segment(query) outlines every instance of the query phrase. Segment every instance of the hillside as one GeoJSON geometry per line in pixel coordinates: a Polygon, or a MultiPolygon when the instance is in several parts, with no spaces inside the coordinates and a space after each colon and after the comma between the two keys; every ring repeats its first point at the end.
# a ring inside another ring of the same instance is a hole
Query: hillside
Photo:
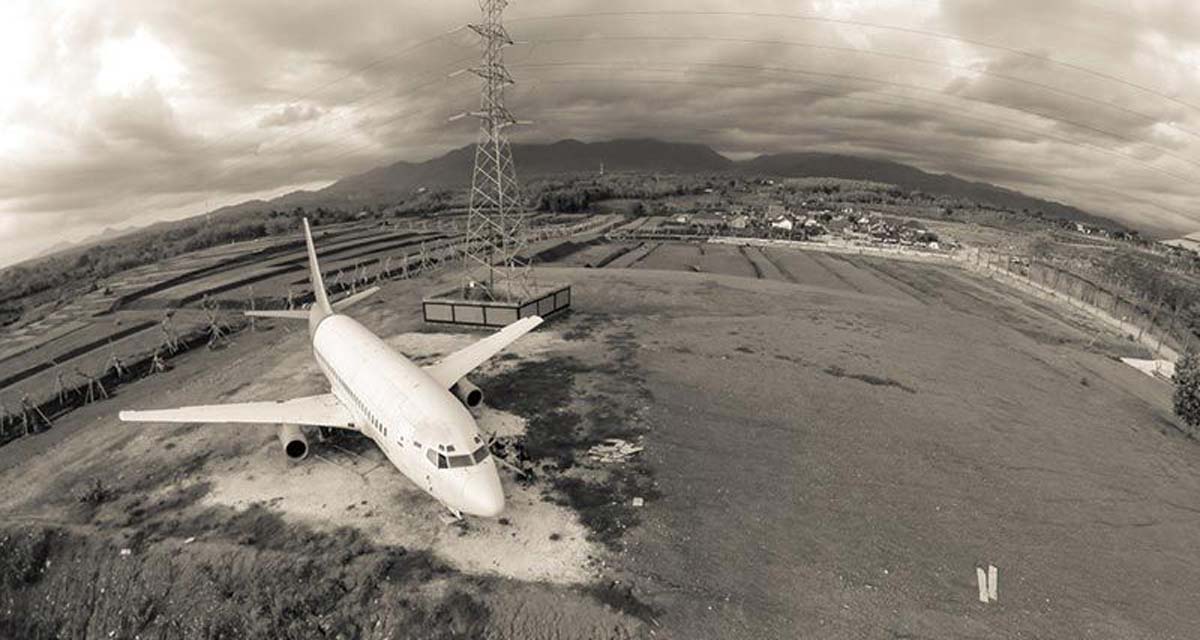
{"type": "Polygon", "coordinates": [[[740,170],[763,175],[790,177],[827,177],[875,181],[895,185],[906,190],[918,190],[926,193],[959,197],[1016,211],[1042,211],[1045,217],[1063,219],[1114,229],[1124,228],[1119,223],[1074,207],[1029,196],[1019,192],[986,183],[965,180],[952,175],[929,173],[911,166],[889,161],[820,153],[791,153],[761,156],[739,163],[740,170]]]}
{"type": "MultiPolygon", "coordinates": [[[[568,140],[545,145],[513,145],[513,154],[522,180],[555,175],[598,171],[602,163],[610,172],[657,172],[688,175],[722,173],[784,177],[829,177],[876,181],[895,185],[907,191],[918,190],[931,194],[959,197],[1016,211],[1042,211],[1046,217],[1071,220],[1111,228],[1122,228],[1118,223],[1071,206],[1044,200],[986,183],[968,181],[949,174],[934,174],[897,162],[822,153],[793,153],[765,155],[736,163],[704,145],[666,142],[650,139],[629,139],[590,143],[568,140]]],[[[401,198],[420,188],[452,188],[465,186],[470,177],[475,147],[467,146],[422,163],[400,162],[343,179],[319,191],[288,194],[273,206],[332,206],[357,202],[366,203],[401,198]]]]}
{"type": "MultiPolygon", "coordinates": [[[[1120,224],[1064,204],[1037,199],[1008,189],[943,174],[932,174],[901,163],[850,156],[816,153],[796,153],[768,155],[735,162],[704,145],[666,142],[650,139],[627,139],[590,143],[569,139],[549,144],[512,145],[519,178],[526,184],[558,175],[598,172],[602,164],[609,174],[626,172],[683,176],[738,175],[749,177],[825,177],[871,181],[896,185],[901,190],[956,197],[1015,211],[1042,212],[1045,217],[1077,221],[1119,230],[1120,224]]],[[[345,178],[317,191],[297,191],[269,200],[251,200],[212,211],[211,221],[246,226],[255,215],[304,208],[354,213],[359,208],[407,204],[410,211],[440,211],[452,202],[436,190],[461,189],[469,183],[474,156],[473,144],[423,162],[399,162],[345,178]]],[[[57,255],[69,255],[82,249],[130,235],[130,229],[112,230],[79,244],[58,247],[57,255]]],[[[140,233],[154,233],[192,223],[186,220],[156,223],[136,230],[140,233]]],[[[459,197],[459,206],[465,206],[465,200],[459,197]]]]}
{"type": "Polygon", "coordinates": [[[1193,251],[1200,251],[1200,232],[1195,232],[1182,237],[1161,241],[1165,244],[1193,251]]]}

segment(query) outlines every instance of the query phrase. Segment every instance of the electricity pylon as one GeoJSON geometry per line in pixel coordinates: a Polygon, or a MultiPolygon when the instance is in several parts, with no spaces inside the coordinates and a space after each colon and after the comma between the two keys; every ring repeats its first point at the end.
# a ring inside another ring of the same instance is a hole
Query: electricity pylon
{"type": "Polygon", "coordinates": [[[504,105],[504,90],[515,82],[504,65],[503,48],[515,44],[502,24],[502,14],[509,0],[479,0],[484,21],[469,27],[481,37],[482,53],[481,65],[468,70],[482,79],[480,110],[467,114],[479,119],[480,127],[476,146],[465,241],[467,248],[463,258],[466,274],[463,295],[482,289],[485,297],[495,300],[509,300],[527,295],[528,268],[516,262],[525,247],[525,213],[510,146],[504,129],[519,123],[504,105]],[[474,287],[473,272],[487,271],[487,287],[474,287]]]}

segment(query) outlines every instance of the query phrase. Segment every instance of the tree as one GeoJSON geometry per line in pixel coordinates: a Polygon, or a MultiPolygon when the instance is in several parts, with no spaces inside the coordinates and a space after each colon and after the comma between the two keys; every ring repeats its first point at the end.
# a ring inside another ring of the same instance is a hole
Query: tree
{"type": "Polygon", "coordinates": [[[1174,397],[1174,408],[1176,415],[1192,428],[1200,427],[1200,354],[1189,348],[1177,361],[1173,379],[1175,384],[1174,397]]]}

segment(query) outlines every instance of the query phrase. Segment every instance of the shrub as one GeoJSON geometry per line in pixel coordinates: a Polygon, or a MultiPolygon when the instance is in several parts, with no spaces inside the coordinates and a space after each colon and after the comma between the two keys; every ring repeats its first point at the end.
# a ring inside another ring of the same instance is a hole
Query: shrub
{"type": "Polygon", "coordinates": [[[1195,428],[1200,425],[1200,354],[1190,349],[1182,355],[1177,363],[1173,380],[1175,384],[1174,397],[1174,408],[1176,415],[1190,427],[1195,428]]]}

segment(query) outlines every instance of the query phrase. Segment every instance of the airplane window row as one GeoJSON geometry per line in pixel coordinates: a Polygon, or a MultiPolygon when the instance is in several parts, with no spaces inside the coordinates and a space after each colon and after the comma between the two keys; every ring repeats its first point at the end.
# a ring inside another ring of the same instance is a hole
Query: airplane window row
{"type": "Polygon", "coordinates": [[[338,384],[345,389],[353,402],[363,415],[367,416],[368,421],[378,432],[387,437],[388,433],[388,428],[376,417],[368,410],[364,402],[354,394],[350,392],[350,388],[344,383],[337,371],[326,362],[318,352],[317,357],[333,375],[338,384]]]}

